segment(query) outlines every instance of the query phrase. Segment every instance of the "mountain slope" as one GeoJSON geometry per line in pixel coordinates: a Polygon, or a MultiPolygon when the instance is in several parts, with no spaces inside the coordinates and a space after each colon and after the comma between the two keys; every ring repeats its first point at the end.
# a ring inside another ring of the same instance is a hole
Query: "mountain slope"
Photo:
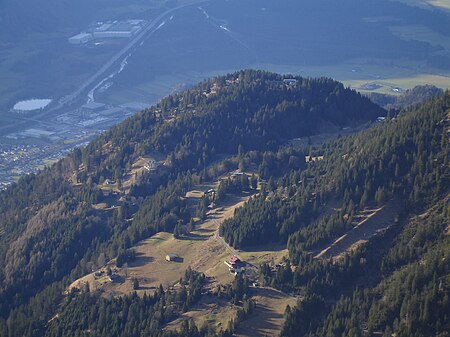
{"type": "Polygon", "coordinates": [[[60,289],[78,277],[91,271],[98,261],[111,259],[121,254],[133,243],[161,229],[160,224],[170,231],[176,223],[187,224],[192,216],[180,198],[193,180],[207,178],[206,167],[226,154],[237,154],[239,148],[249,150],[269,150],[277,147],[291,138],[314,134],[326,128],[338,128],[372,121],[386,112],[365,98],[330,79],[304,79],[299,77],[285,83],[282,75],[252,71],[243,71],[207,81],[187,91],[164,99],[158,105],[138,114],[107,132],[85,148],[75,150],[71,155],[39,173],[25,178],[0,194],[0,209],[3,215],[0,221],[0,314],[5,319],[9,318],[7,325],[0,323],[2,333],[13,335],[33,335],[33,325],[40,331],[44,329],[45,321],[60,301],[60,289]],[[138,176],[129,194],[120,186],[138,158],[156,152],[166,160],[157,173],[148,172],[138,176]],[[105,193],[105,179],[116,180],[116,193],[105,193]],[[111,203],[110,209],[104,210],[92,206],[102,203],[111,203]],[[43,311],[41,303],[44,297],[48,311],[43,311]],[[138,215],[135,221],[129,222],[134,214],[138,215]]]}
{"type": "MultiPolygon", "coordinates": [[[[316,195],[322,206],[336,198],[341,201],[330,215],[321,215],[319,205],[315,214],[317,220],[299,224],[300,229],[289,237],[288,245],[291,264],[275,271],[266,266],[262,268],[263,281],[279,288],[301,293],[305,296],[295,309],[289,309],[282,336],[371,336],[379,334],[387,336],[445,336],[448,329],[448,309],[449,285],[448,252],[449,169],[448,162],[450,93],[447,93],[419,107],[402,112],[396,119],[389,120],[370,130],[326,145],[321,149],[324,160],[312,163],[301,177],[279,179],[271,191],[274,195],[266,203],[276,200],[283,186],[294,185],[294,194],[311,197],[316,195]],[[366,243],[348,252],[340,259],[315,258],[311,251],[328,244],[341,235],[352,230],[356,223],[354,219],[362,216],[366,210],[378,206],[399,202],[401,206],[386,221],[384,228],[371,238],[361,237],[366,243]],[[309,187],[301,185],[295,187],[294,183],[308,178],[314,178],[309,187]]],[[[233,222],[244,225],[259,211],[250,204],[233,222]]],[[[286,220],[287,211],[277,213],[279,223],[286,220]]]]}

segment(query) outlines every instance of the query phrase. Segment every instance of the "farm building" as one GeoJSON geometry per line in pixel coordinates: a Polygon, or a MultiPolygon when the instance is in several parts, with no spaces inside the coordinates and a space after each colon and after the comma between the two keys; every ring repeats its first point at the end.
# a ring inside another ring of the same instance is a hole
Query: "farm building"
{"type": "Polygon", "coordinates": [[[168,253],[170,254],[167,254],[165,258],[166,258],[166,261],[171,262],[175,262],[180,261],[180,257],[176,254],[172,253],[168,253]]]}
{"type": "Polygon", "coordinates": [[[85,104],[80,108],[91,111],[96,111],[101,109],[106,106],[104,105],[106,104],[94,102],[90,102],[85,104]]]}
{"type": "Polygon", "coordinates": [[[229,259],[228,261],[224,261],[225,264],[229,267],[230,271],[235,271],[240,272],[242,267],[244,266],[244,264],[236,255],[232,255],[229,259]]]}
{"type": "Polygon", "coordinates": [[[235,255],[231,256],[229,260],[231,265],[234,267],[232,268],[239,268],[243,266],[243,262],[235,255]]]}
{"type": "Polygon", "coordinates": [[[69,38],[69,43],[77,45],[86,43],[93,39],[93,38],[92,34],[88,33],[82,33],[78,34],[69,38]]]}

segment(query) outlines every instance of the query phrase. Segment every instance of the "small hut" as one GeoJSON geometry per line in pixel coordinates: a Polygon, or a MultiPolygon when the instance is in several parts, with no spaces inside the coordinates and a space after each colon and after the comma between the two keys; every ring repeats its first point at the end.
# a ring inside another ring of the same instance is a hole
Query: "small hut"
{"type": "Polygon", "coordinates": [[[170,254],[167,254],[165,258],[167,260],[165,261],[171,262],[175,262],[180,260],[180,257],[176,254],[172,253],[168,253],[170,254]]]}

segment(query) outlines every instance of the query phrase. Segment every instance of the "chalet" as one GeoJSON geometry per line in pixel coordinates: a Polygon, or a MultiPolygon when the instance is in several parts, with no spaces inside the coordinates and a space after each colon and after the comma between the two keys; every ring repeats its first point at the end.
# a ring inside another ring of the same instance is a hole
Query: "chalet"
{"type": "Polygon", "coordinates": [[[283,83],[289,86],[296,85],[297,83],[297,79],[285,79],[284,78],[283,83]]]}
{"type": "Polygon", "coordinates": [[[235,255],[234,255],[230,257],[228,261],[224,261],[225,264],[229,267],[230,271],[235,271],[239,272],[244,265],[244,263],[235,255]]]}
{"type": "Polygon", "coordinates": [[[106,186],[107,185],[112,185],[116,183],[112,180],[108,179],[105,180],[105,181],[106,186]]]}
{"type": "Polygon", "coordinates": [[[236,255],[232,255],[234,256],[231,256],[229,260],[230,262],[235,264],[236,263],[240,263],[241,261],[236,255]]]}
{"type": "Polygon", "coordinates": [[[176,254],[172,253],[168,253],[170,254],[167,254],[165,258],[167,260],[165,261],[172,262],[176,262],[180,260],[180,257],[176,254]]]}

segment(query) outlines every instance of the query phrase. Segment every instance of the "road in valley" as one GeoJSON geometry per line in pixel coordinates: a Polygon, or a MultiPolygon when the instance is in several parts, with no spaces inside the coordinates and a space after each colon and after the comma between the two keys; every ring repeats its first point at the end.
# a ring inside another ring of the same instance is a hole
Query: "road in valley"
{"type": "Polygon", "coordinates": [[[87,91],[94,88],[98,85],[97,80],[103,75],[118,62],[123,58],[129,57],[133,51],[133,47],[139,48],[142,44],[141,42],[146,38],[155,32],[164,25],[166,21],[164,19],[179,9],[198,4],[207,2],[210,0],[202,0],[198,1],[195,1],[188,4],[181,5],[171,9],[167,10],[154,19],[123,48],[118,52],[96,72],[88,79],[84,82],[73,92],[61,98],[56,102],[52,104],[50,108],[41,110],[41,112],[34,114],[33,118],[22,117],[20,120],[13,125],[7,125],[0,127],[0,130],[5,132],[9,130],[16,131],[22,127],[23,125],[31,122],[33,123],[40,122],[43,118],[52,114],[65,107],[69,106],[74,103],[87,91]]]}
{"type": "MultiPolygon", "coordinates": [[[[152,21],[135,37],[121,50],[117,53],[105,64],[93,75],[80,86],[80,87],[70,94],[60,99],[58,106],[54,107],[53,110],[56,110],[62,107],[66,104],[69,104],[74,101],[85,91],[96,82],[96,80],[117,62],[131,52],[131,49],[140,43],[144,38],[148,37],[147,35],[155,32],[165,24],[164,18],[175,11],[180,9],[197,3],[197,2],[186,5],[182,5],[166,11],[158,16],[152,21]]],[[[200,1],[204,3],[204,0],[200,1]]]]}

